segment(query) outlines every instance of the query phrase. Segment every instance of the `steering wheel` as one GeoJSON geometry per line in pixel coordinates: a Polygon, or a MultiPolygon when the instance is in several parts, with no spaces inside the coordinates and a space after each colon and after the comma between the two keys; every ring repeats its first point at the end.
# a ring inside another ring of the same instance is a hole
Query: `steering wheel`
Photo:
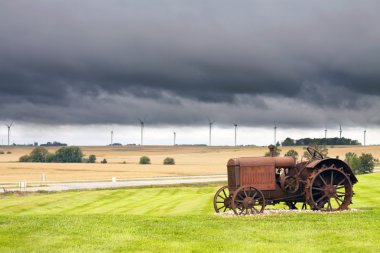
{"type": "Polygon", "coordinates": [[[315,149],[311,147],[308,147],[306,148],[308,152],[312,157],[313,159],[317,159],[320,160],[324,159],[324,157],[320,152],[315,149]]]}

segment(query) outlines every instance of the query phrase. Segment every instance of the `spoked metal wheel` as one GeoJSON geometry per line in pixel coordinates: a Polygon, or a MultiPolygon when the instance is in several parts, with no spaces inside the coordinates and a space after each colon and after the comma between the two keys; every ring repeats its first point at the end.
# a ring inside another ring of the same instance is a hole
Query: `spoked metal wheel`
{"type": "Polygon", "coordinates": [[[308,203],[313,210],[335,211],[347,209],[351,203],[353,192],[352,188],[352,184],[348,175],[344,172],[342,168],[336,168],[334,164],[329,167],[323,166],[322,169],[315,171],[308,180],[307,185],[305,189],[306,198],[308,203]]]}
{"type": "Polygon", "coordinates": [[[223,186],[223,187],[219,189],[216,193],[214,197],[214,208],[216,213],[223,212],[224,212],[231,209],[231,197],[228,188],[228,186],[223,186]]]}
{"type": "Polygon", "coordinates": [[[294,193],[298,191],[299,187],[299,181],[296,177],[292,176],[286,176],[282,183],[282,187],[286,192],[290,193],[294,193]]]}
{"type": "Polygon", "coordinates": [[[232,197],[232,209],[236,215],[244,215],[261,213],[264,211],[265,205],[265,200],[264,196],[261,191],[256,188],[252,186],[242,186],[235,191],[232,197]]]}

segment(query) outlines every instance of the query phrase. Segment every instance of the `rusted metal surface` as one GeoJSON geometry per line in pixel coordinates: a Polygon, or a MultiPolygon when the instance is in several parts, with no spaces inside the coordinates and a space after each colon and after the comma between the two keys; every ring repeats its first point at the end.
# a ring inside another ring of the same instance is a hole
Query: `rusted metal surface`
{"type": "Polygon", "coordinates": [[[293,168],[295,165],[295,159],[292,157],[274,157],[275,165],[276,167],[289,168],[293,168]]]}
{"type": "MultiPolygon", "coordinates": [[[[307,148],[312,157],[312,161],[296,163],[295,159],[291,157],[275,157],[273,152],[271,157],[247,157],[230,159],[227,164],[228,185],[223,187],[215,194],[214,201],[214,207],[216,212],[220,212],[232,209],[237,215],[259,213],[263,211],[266,205],[273,205],[282,202],[289,206],[292,209],[297,208],[297,203],[302,203],[302,210],[308,206],[314,210],[337,211],[347,209],[351,202],[353,194],[353,185],[358,181],[351,169],[345,162],[338,159],[329,158],[325,158],[317,151],[311,148],[307,148]]],[[[275,147],[269,147],[271,150],[275,147]]]]}
{"type": "Polygon", "coordinates": [[[230,189],[236,188],[236,186],[240,184],[240,171],[239,166],[229,166],[227,167],[228,181],[228,185],[230,189]]]}
{"type": "Polygon", "coordinates": [[[243,158],[238,158],[230,159],[227,164],[227,166],[236,166],[247,167],[267,165],[272,166],[279,167],[290,168],[295,166],[295,161],[293,157],[241,157],[243,158]]]}
{"type": "Polygon", "coordinates": [[[307,164],[306,168],[312,169],[315,168],[319,168],[323,166],[323,165],[330,166],[333,164],[337,167],[342,167],[346,174],[349,175],[350,179],[353,184],[357,183],[358,181],[352,170],[349,166],[348,164],[341,160],[333,158],[324,158],[326,159],[319,160],[315,160],[307,164]]]}
{"type": "Polygon", "coordinates": [[[329,211],[346,210],[351,203],[353,193],[352,188],[352,184],[348,175],[341,168],[337,168],[333,165],[329,167],[324,166],[324,167],[318,170],[314,170],[310,176],[310,178],[307,182],[305,189],[305,196],[308,203],[312,209],[319,210],[325,207],[329,211]],[[334,186],[339,183],[339,188],[334,186]]]}
{"type": "Polygon", "coordinates": [[[250,166],[240,167],[240,184],[241,186],[248,185],[253,185],[257,188],[261,190],[274,190],[275,188],[275,167],[272,165],[260,165],[258,166],[250,166]]]}

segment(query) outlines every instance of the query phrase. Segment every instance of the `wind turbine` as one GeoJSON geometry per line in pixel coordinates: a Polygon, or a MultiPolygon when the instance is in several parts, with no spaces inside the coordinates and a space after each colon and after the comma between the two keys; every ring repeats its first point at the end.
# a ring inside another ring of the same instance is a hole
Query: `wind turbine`
{"type": "Polygon", "coordinates": [[[342,137],[342,127],[340,123],[340,131],[339,129],[340,136],[340,140],[342,137]]]}
{"type": "Polygon", "coordinates": [[[237,130],[238,124],[236,123],[232,124],[234,125],[235,129],[234,128],[235,132],[234,138],[235,142],[235,148],[237,145],[237,130]]]}
{"type": "Polygon", "coordinates": [[[211,140],[212,126],[215,122],[216,121],[209,119],[211,118],[208,118],[209,122],[209,145],[210,147],[212,143],[211,140]]]}
{"type": "Polygon", "coordinates": [[[364,147],[366,144],[366,131],[367,133],[366,129],[363,131],[364,135],[364,147]]]}
{"type": "Polygon", "coordinates": [[[173,131],[174,139],[173,144],[175,147],[176,143],[176,133],[177,132],[173,131]]]}
{"type": "Polygon", "coordinates": [[[328,132],[327,128],[327,126],[324,131],[325,133],[325,141],[327,138],[327,130],[328,132]]]}
{"type": "Polygon", "coordinates": [[[113,137],[114,133],[112,129],[111,132],[111,143],[110,143],[112,147],[113,141],[113,137]]]}
{"type": "Polygon", "coordinates": [[[14,122],[12,120],[11,124],[7,125],[6,125],[8,129],[8,147],[10,144],[10,131],[12,126],[14,122]]]}
{"type": "Polygon", "coordinates": [[[141,146],[143,146],[143,138],[144,124],[145,124],[143,120],[139,119],[139,120],[141,127],[141,146]]]}
{"type": "Polygon", "coordinates": [[[275,120],[274,122],[274,144],[276,147],[276,136],[277,126],[275,120]]]}

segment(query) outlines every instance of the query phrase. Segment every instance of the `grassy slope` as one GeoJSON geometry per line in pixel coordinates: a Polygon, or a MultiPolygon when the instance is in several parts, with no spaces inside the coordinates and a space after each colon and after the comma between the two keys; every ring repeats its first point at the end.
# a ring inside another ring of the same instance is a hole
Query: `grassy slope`
{"type": "Polygon", "coordinates": [[[148,188],[71,192],[51,194],[39,194],[23,197],[7,196],[0,199],[0,252],[144,252],[244,252],[248,251],[261,252],[380,252],[380,174],[359,176],[360,183],[355,186],[354,208],[361,208],[366,212],[352,212],[328,214],[312,213],[230,218],[213,216],[212,198],[217,187],[148,188]]]}

